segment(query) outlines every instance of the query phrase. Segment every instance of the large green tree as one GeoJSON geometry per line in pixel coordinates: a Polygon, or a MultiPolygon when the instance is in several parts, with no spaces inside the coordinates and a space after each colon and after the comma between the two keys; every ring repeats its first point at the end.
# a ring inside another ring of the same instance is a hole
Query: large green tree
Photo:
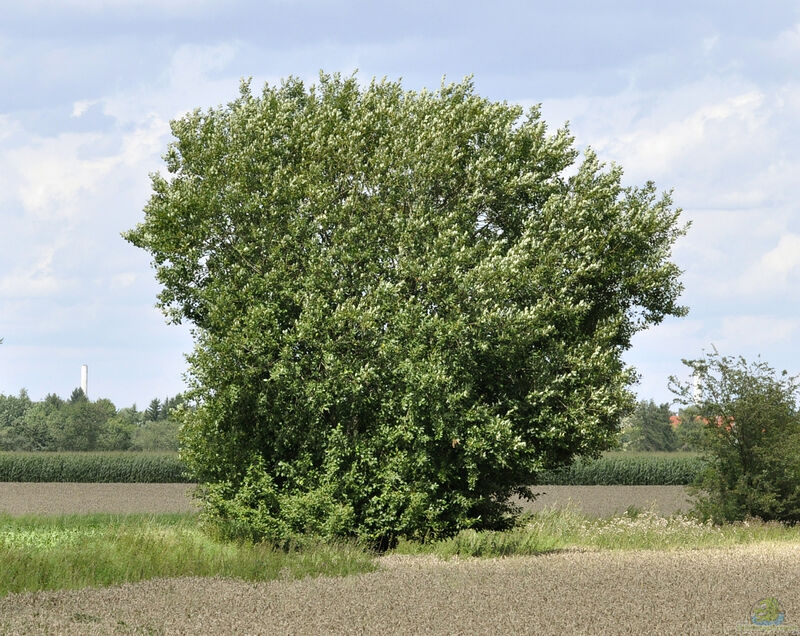
{"type": "Polygon", "coordinates": [[[398,82],[375,81],[363,89],[355,78],[322,75],[314,87],[292,78],[255,96],[244,81],[239,97],[226,106],[191,113],[171,123],[174,139],[165,156],[169,176],[154,175],[144,221],[124,236],[152,255],[163,309],[174,322],[191,322],[196,345],[189,361],[193,410],[183,409],[183,457],[204,488],[207,511],[254,535],[280,540],[305,533],[360,536],[384,547],[400,536],[422,539],[449,535],[464,527],[503,528],[516,510],[507,501],[514,492],[527,496],[538,470],[566,465],[577,455],[595,456],[613,445],[621,416],[634,406],[626,387],[636,374],[620,360],[635,333],[669,315],[681,315],[679,269],[669,260],[673,242],[685,231],[668,195],[658,195],[653,184],[623,188],[620,167],[604,167],[590,150],[580,162],[567,128],[549,134],[538,112],[476,96],[471,80],[444,86],[437,92],[406,92],[398,82]]]}

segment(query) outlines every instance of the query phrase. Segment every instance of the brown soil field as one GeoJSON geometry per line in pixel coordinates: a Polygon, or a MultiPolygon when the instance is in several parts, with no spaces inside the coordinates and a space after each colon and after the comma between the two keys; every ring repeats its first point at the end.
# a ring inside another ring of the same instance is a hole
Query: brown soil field
{"type": "Polygon", "coordinates": [[[566,507],[571,499],[575,507],[588,516],[593,517],[606,517],[624,513],[630,505],[642,509],[647,509],[652,505],[657,513],[666,516],[682,512],[686,513],[693,508],[693,501],[685,486],[569,486],[541,485],[533,488],[533,493],[543,493],[532,502],[517,500],[527,512],[534,512],[552,508],[559,509],[566,507]]]}
{"type": "Polygon", "coordinates": [[[178,513],[196,510],[196,504],[189,498],[196,486],[192,484],[112,483],[41,483],[1,482],[0,487],[0,512],[13,515],[33,514],[48,515],[96,513],[178,513]]]}
{"type": "MultiPolygon", "coordinates": [[[[196,486],[192,484],[34,483],[0,482],[0,512],[14,515],[31,514],[114,513],[135,513],[188,512],[197,510],[197,504],[190,497],[196,486]]],[[[681,511],[686,512],[693,506],[684,486],[539,486],[534,491],[545,493],[533,502],[522,502],[523,508],[528,511],[565,507],[571,498],[575,506],[590,516],[610,516],[623,513],[631,504],[645,510],[653,503],[657,511],[666,516],[681,511]]]]}
{"type": "Polygon", "coordinates": [[[343,578],[320,578],[252,583],[216,578],[163,579],[92,590],[19,594],[0,599],[0,632],[14,634],[533,634],[541,635],[622,634],[707,634],[778,633],[768,627],[745,632],[752,606],[765,597],[776,597],[786,615],[782,634],[800,633],[800,545],[764,544],[731,548],[664,552],[564,551],[543,556],[442,561],[431,557],[383,557],[378,572],[343,578]]]}

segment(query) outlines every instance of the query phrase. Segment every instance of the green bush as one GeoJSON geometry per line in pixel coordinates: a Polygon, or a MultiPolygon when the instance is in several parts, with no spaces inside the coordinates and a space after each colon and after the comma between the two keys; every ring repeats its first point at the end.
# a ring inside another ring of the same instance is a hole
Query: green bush
{"type": "MultiPolygon", "coordinates": [[[[779,378],[770,366],[763,362],[749,364],[744,358],[721,357],[716,350],[705,359],[684,361],[698,380],[701,396],[696,409],[706,429],[700,438],[706,465],[690,488],[694,494],[709,493],[698,498],[695,510],[703,520],[712,519],[716,523],[740,521],[749,516],[793,524],[800,521],[800,415],[797,408],[797,377],[788,377],[785,370],[779,378]]],[[[693,388],[672,378],[673,390],[688,404],[693,388]]]]}
{"type": "Polygon", "coordinates": [[[59,453],[41,452],[0,452],[0,481],[13,482],[77,482],[100,483],[186,483],[190,482],[185,473],[185,467],[176,454],[118,452],[98,453],[64,452],[59,453]]]}
{"type": "Polygon", "coordinates": [[[296,532],[347,533],[385,547],[402,537],[420,539],[450,536],[465,528],[504,529],[518,511],[508,496],[524,493],[534,471],[567,465],[575,455],[597,455],[614,444],[619,420],[634,403],[626,388],[635,374],[621,359],[634,334],[668,315],[681,315],[679,269],[669,260],[671,247],[684,230],[668,194],[660,195],[653,184],[623,188],[620,168],[603,166],[592,151],[572,170],[579,155],[566,128],[549,134],[539,112],[477,96],[470,80],[417,94],[386,80],[362,87],[357,79],[324,76],[310,89],[294,78],[254,95],[245,81],[236,100],[223,107],[188,114],[171,124],[175,138],[165,156],[169,176],[154,175],[144,221],[125,236],[151,254],[161,288],[160,305],[171,320],[192,322],[196,348],[189,358],[192,411],[183,410],[181,455],[197,480],[208,485],[208,511],[280,541],[296,532]]]}

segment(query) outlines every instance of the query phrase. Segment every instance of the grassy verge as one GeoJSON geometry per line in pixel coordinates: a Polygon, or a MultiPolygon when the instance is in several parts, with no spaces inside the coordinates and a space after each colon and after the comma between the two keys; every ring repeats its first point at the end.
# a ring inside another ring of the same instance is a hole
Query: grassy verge
{"type": "Polygon", "coordinates": [[[535,555],[563,549],[613,550],[682,550],[721,547],[767,542],[800,543],[800,526],[790,527],[776,522],[765,523],[757,519],[719,526],[700,523],[694,517],[682,515],[660,516],[652,510],[640,510],[632,507],[623,515],[598,519],[588,518],[572,507],[559,510],[547,510],[524,516],[516,528],[505,532],[489,532],[463,531],[453,538],[428,544],[401,542],[395,552],[401,554],[434,554],[444,558],[455,556],[474,556],[495,557],[517,555],[535,555]]]}
{"type": "MultiPolygon", "coordinates": [[[[372,571],[378,567],[374,555],[351,543],[329,544],[313,541],[300,550],[285,552],[264,545],[224,541],[210,529],[201,525],[197,514],[119,515],[95,514],[83,515],[14,517],[0,514],[0,596],[15,592],[96,587],[161,577],[218,576],[255,581],[323,575],[340,576],[372,571]]],[[[425,544],[400,542],[393,554],[431,554],[446,558],[457,556],[499,557],[517,555],[535,555],[566,549],[609,550],[685,550],[768,542],[800,544],[800,528],[753,520],[722,526],[705,525],[686,515],[658,516],[654,511],[630,508],[625,515],[596,519],[585,516],[573,507],[535,512],[522,518],[516,529],[505,532],[463,531],[451,539],[425,544]]]]}
{"type": "Polygon", "coordinates": [[[203,530],[195,514],[121,515],[96,514],[49,517],[31,516],[22,517],[0,516],[0,596],[15,592],[93,587],[131,582],[160,577],[201,576],[223,576],[258,581],[280,578],[300,578],[317,575],[339,576],[374,570],[376,566],[370,555],[352,544],[315,544],[301,551],[285,552],[254,544],[226,542],[203,530]]]}

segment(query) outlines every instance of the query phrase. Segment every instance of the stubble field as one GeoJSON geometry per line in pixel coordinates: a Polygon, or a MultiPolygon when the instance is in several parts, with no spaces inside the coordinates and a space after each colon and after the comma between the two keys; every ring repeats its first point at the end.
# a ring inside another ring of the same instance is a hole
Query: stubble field
{"type": "MultiPolygon", "coordinates": [[[[2,482],[0,486],[0,512],[14,515],[33,514],[51,515],[57,514],[113,513],[118,514],[141,513],[177,513],[198,511],[197,505],[190,497],[196,485],[179,483],[168,484],[60,483],[2,482]]],[[[564,508],[570,500],[588,516],[601,517],[624,513],[630,505],[644,509],[653,504],[661,514],[667,515],[691,509],[691,501],[684,486],[539,486],[533,491],[544,493],[533,502],[521,502],[525,511],[534,512],[550,508],[564,508]]]]}
{"type": "MultiPolygon", "coordinates": [[[[776,596],[787,611],[800,607],[800,545],[758,545],[733,548],[672,552],[644,551],[618,552],[569,551],[533,557],[439,560],[433,557],[382,557],[378,572],[339,578],[323,577],[261,583],[211,578],[162,579],[91,590],[10,595],[0,600],[0,629],[9,634],[337,634],[639,634],[741,634],[753,603],[766,596],[776,596]]],[[[786,618],[800,629],[797,611],[786,618]]],[[[771,633],[764,627],[758,633],[771,633]]]]}
{"type": "MultiPolygon", "coordinates": [[[[0,634],[330,634],[334,633],[467,634],[732,634],[755,633],[747,628],[751,607],[762,598],[776,597],[787,615],[782,631],[759,627],[758,634],[800,632],[800,541],[695,549],[641,550],[566,548],[536,556],[483,559],[392,555],[378,558],[378,571],[344,577],[290,578],[254,583],[232,579],[190,577],[170,578],[85,590],[10,594],[0,599],[0,634]]],[[[183,512],[192,510],[189,484],[7,484],[0,484],[0,511],[16,514],[44,513],[49,500],[51,515],[67,512],[183,512]]],[[[588,516],[608,517],[632,505],[645,509],[651,503],[664,516],[690,507],[684,487],[541,487],[537,490],[548,493],[531,507],[558,509],[571,500],[578,508],[587,507],[588,516]]]]}

